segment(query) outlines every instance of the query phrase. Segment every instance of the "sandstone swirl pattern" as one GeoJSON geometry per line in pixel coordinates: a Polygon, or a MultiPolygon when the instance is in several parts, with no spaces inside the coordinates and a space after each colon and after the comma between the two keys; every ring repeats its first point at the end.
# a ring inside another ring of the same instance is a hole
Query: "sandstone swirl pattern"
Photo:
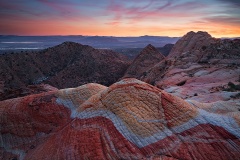
{"type": "Polygon", "coordinates": [[[185,101],[179,98],[141,81],[134,79],[125,79],[108,87],[93,83],[84,85],[77,88],[67,89],[55,91],[8,100],[0,102],[0,159],[10,159],[14,158],[21,159],[240,159],[240,129],[238,103],[218,102],[209,104],[192,101],[185,101]]]}

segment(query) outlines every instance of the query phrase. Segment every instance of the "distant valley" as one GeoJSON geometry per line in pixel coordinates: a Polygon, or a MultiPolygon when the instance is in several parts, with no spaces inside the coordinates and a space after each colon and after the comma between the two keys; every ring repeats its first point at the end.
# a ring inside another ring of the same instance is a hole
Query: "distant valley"
{"type": "Polygon", "coordinates": [[[55,46],[64,42],[69,41],[83,44],[84,45],[88,45],[98,49],[117,49],[115,50],[124,49],[133,49],[144,48],[146,45],[151,44],[155,46],[156,47],[162,47],[167,44],[174,44],[180,37],[153,36],[128,37],[120,37],[98,36],[44,36],[10,36],[12,35],[6,36],[2,35],[1,37],[0,35],[0,54],[3,53],[15,52],[22,51],[29,51],[29,50],[33,51],[40,50],[55,46]]]}

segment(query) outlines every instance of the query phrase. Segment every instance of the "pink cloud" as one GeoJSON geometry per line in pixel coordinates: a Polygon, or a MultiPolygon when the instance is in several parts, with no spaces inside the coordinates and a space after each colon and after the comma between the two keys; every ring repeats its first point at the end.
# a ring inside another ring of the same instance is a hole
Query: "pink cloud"
{"type": "Polygon", "coordinates": [[[163,5],[158,3],[160,1],[153,0],[148,3],[144,6],[138,7],[127,7],[123,4],[118,4],[113,0],[111,0],[110,4],[107,8],[107,14],[109,15],[113,15],[112,19],[109,20],[112,21],[108,23],[106,24],[111,24],[115,25],[117,23],[110,23],[112,22],[116,22],[121,23],[121,22],[128,23],[132,23],[132,24],[140,22],[145,21],[155,20],[163,18],[163,19],[170,18],[187,18],[199,16],[199,14],[190,11],[197,8],[205,6],[203,4],[196,2],[188,2],[180,4],[176,4],[172,2],[175,2],[171,0],[166,1],[163,5]],[[183,12],[183,10],[186,10],[187,8],[188,12],[183,12]]]}
{"type": "Polygon", "coordinates": [[[75,3],[71,3],[70,1],[65,1],[57,3],[52,1],[44,0],[37,0],[46,6],[50,7],[52,10],[48,12],[51,12],[48,17],[54,19],[62,20],[66,22],[71,21],[79,22],[83,22],[84,21],[86,23],[90,21],[96,21],[95,17],[87,15],[87,14],[83,12],[78,8],[76,7],[80,4],[76,5],[75,3]]]}
{"type": "Polygon", "coordinates": [[[57,11],[63,15],[67,15],[71,13],[79,13],[79,10],[75,9],[74,5],[73,5],[70,3],[65,4],[63,3],[58,3],[46,0],[40,0],[38,1],[50,7],[56,11],[57,11]]]}

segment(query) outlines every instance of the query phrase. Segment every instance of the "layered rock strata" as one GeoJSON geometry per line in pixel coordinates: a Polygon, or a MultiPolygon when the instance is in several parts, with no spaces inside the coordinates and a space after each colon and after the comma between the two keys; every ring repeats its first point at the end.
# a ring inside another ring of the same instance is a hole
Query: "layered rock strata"
{"type": "Polygon", "coordinates": [[[74,88],[48,92],[45,93],[7,100],[0,102],[0,129],[1,141],[0,145],[1,159],[100,159],[238,159],[240,156],[240,115],[238,110],[239,104],[232,102],[231,105],[226,102],[208,103],[200,103],[192,100],[186,101],[141,81],[134,79],[125,79],[107,87],[97,84],[89,84],[74,88]]]}

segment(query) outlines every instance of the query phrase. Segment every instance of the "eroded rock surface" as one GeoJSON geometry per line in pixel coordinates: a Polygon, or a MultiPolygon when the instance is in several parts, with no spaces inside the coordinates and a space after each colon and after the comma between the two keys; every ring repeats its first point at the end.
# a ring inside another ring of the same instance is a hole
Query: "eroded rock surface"
{"type": "Polygon", "coordinates": [[[206,32],[200,31],[196,33],[192,31],[190,32],[189,32],[176,42],[176,44],[175,44],[170,52],[169,57],[176,56],[181,56],[183,52],[184,53],[190,51],[201,50],[203,46],[203,48],[207,46],[211,43],[214,42],[214,38],[212,38],[212,36],[206,32]]]}
{"type": "Polygon", "coordinates": [[[156,86],[168,92],[185,99],[193,99],[202,102],[214,102],[220,100],[235,100],[240,98],[238,95],[240,91],[237,86],[240,86],[240,40],[224,40],[212,38],[207,32],[189,32],[175,44],[169,56],[165,60],[160,62],[146,72],[146,74],[142,77],[140,79],[156,86]],[[233,83],[236,87],[232,89],[228,87],[229,82],[233,83]]]}
{"type": "Polygon", "coordinates": [[[125,79],[112,85],[108,88],[97,84],[89,84],[75,88],[55,91],[13,99],[2,101],[0,103],[0,145],[1,159],[9,159],[13,158],[26,159],[98,159],[239,159],[240,155],[240,119],[239,104],[232,102],[231,105],[225,102],[209,103],[200,103],[192,100],[186,101],[141,81],[134,79],[125,79]]]}

